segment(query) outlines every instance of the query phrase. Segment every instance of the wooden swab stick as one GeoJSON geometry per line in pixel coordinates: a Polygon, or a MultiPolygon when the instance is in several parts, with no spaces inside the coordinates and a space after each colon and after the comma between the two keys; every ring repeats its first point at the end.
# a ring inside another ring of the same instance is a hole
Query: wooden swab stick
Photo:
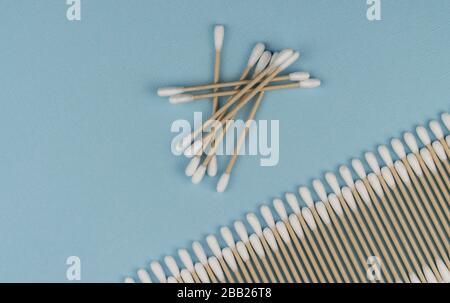
{"type": "MultiPolygon", "coordinates": [[[[227,248],[222,249],[222,254],[224,259],[233,273],[236,278],[238,283],[244,283],[244,281],[241,275],[238,268],[236,261],[232,252],[230,248],[229,247],[225,247],[227,248]]],[[[245,281],[245,282],[249,282],[247,281],[245,281]]]]}
{"type": "Polygon", "coordinates": [[[209,89],[226,87],[231,86],[238,86],[248,84],[248,82],[243,82],[249,72],[257,62],[263,53],[265,49],[265,45],[262,43],[257,43],[253,49],[249,58],[247,64],[242,73],[242,75],[246,76],[241,76],[240,80],[233,82],[229,85],[231,83],[222,83],[201,85],[186,87],[172,87],[160,88],[157,92],[159,96],[170,96],[186,92],[190,92],[200,90],[204,90],[209,89]]]}
{"type": "MultiPolygon", "coordinates": [[[[275,221],[269,208],[266,204],[260,207],[260,211],[270,230],[270,233],[267,233],[266,238],[271,237],[270,234],[272,234],[287,264],[289,268],[291,273],[295,276],[293,280],[289,272],[286,267],[285,262],[279,262],[282,268],[289,283],[295,282],[301,282],[297,272],[287,251],[284,242],[281,237],[276,228],[275,221]]],[[[279,259],[282,260],[283,258],[279,259]]]]}
{"type": "MultiPolygon", "coordinates": [[[[214,89],[212,90],[223,88],[229,88],[248,84],[251,80],[245,80],[241,78],[237,81],[225,82],[221,83],[217,83],[201,85],[190,87],[174,87],[160,88],[157,95],[165,97],[169,97],[181,94],[193,92],[214,89]]],[[[270,83],[286,81],[297,81],[298,76],[296,71],[288,74],[275,77],[270,83]]]]}
{"type": "Polygon", "coordinates": [[[179,249],[178,252],[178,254],[182,262],[186,268],[191,274],[195,283],[199,283],[201,282],[198,276],[196,270],[195,272],[194,264],[190,256],[190,255],[186,249],[179,249]]]}
{"type": "MultiPolygon", "coordinates": [[[[246,247],[250,255],[253,262],[254,263],[261,278],[264,283],[268,283],[268,281],[266,275],[262,269],[254,250],[251,244],[250,245],[250,240],[246,229],[245,226],[242,221],[235,221],[234,223],[234,227],[236,231],[236,232],[246,247]]],[[[266,270],[270,270],[270,272],[268,272],[272,282],[276,282],[275,281],[274,277],[272,280],[273,274],[270,268],[266,268],[266,270]]],[[[259,281],[260,280],[256,277],[252,277],[255,281],[259,281]]]]}
{"type": "MultiPolygon", "coordinates": [[[[277,282],[275,275],[267,260],[265,252],[261,242],[259,238],[256,234],[251,234],[249,237],[252,249],[254,249],[259,258],[263,264],[264,267],[266,271],[269,276],[270,282],[273,283],[277,282]]],[[[261,276],[265,275],[264,270],[263,272],[262,268],[258,268],[258,272],[261,276]]],[[[258,262],[259,263],[257,258],[253,257],[252,256],[254,263],[258,262]]]]}
{"type": "Polygon", "coordinates": [[[340,277],[338,274],[338,282],[342,282],[341,275],[347,284],[350,280],[344,267],[334,247],[331,242],[327,232],[326,233],[325,228],[315,207],[315,204],[313,200],[310,192],[307,187],[299,187],[299,193],[303,200],[306,204],[309,211],[307,215],[312,216],[315,224],[318,229],[317,233],[319,237],[322,248],[327,251],[326,255],[329,256],[329,252],[335,262],[330,262],[333,266],[334,270],[337,271],[333,264],[336,264],[340,273],[340,277]],[[327,244],[324,246],[321,244],[325,243],[327,244]]]}
{"type": "Polygon", "coordinates": [[[244,278],[247,282],[251,282],[252,280],[240,256],[236,248],[236,245],[232,234],[229,228],[227,227],[223,227],[219,230],[223,238],[230,249],[236,260],[241,272],[243,273],[244,277],[244,278]]]}
{"type": "Polygon", "coordinates": [[[222,251],[214,235],[208,235],[206,239],[207,243],[214,255],[217,259],[224,272],[227,279],[229,283],[235,283],[233,276],[232,276],[228,267],[224,260],[222,253],[222,251]]]}
{"type": "Polygon", "coordinates": [[[250,273],[251,277],[252,278],[248,277],[247,281],[252,281],[252,279],[254,283],[260,283],[260,281],[250,260],[250,256],[248,251],[245,245],[242,241],[238,241],[236,244],[236,248],[240,257],[243,261],[245,265],[250,273]]]}
{"type": "MultiPolygon", "coordinates": [[[[304,73],[301,78],[301,79],[291,83],[282,84],[266,86],[266,87],[260,89],[250,89],[248,93],[252,93],[256,90],[256,92],[265,92],[279,90],[287,89],[304,88],[314,88],[319,87],[321,83],[319,79],[308,79],[309,73],[304,73]]],[[[201,100],[218,97],[230,96],[234,95],[240,91],[237,90],[226,91],[209,93],[195,95],[181,94],[172,96],[169,100],[171,104],[179,104],[188,103],[194,101],[201,100]]]]}
{"type": "Polygon", "coordinates": [[[217,283],[218,281],[208,262],[208,259],[205,252],[203,248],[199,242],[195,241],[192,245],[193,250],[197,258],[204,267],[205,268],[210,280],[213,282],[211,283],[217,283]]]}
{"type": "MultiPolygon", "coordinates": [[[[289,235],[293,242],[298,254],[299,254],[301,259],[308,274],[307,276],[303,270],[303,274],[302,278],[304,282],[310,282],[310,280],[315,283],[319,282],[318,281],[314,272],[310,264],[310,262],[306,256],[297,238],[296,233],[291,225],[287,212],[281,199],[274,199],[273,204],[276,211],[284,224],[287,228],[289,235]]],[[[300,261],[294,253],[294,260],[296,264],[299,269],[301,268],[300,261]]],[[[302,234],[301,230],[298,234],[302,234]]]]}
{"type": "Polygon", "coordinates": [[[247,220],[259,238],[267,255],[274,270],[278,280],[280,283],[284,283],[285,281],[283,276],[282,275],[278,265],[273,256],[272,251],[268,245],[268,244],[265,237],[264,237],[262,228],[258,218],[257,217],[254,213],[248,213],[246,217],[247,220]]]}

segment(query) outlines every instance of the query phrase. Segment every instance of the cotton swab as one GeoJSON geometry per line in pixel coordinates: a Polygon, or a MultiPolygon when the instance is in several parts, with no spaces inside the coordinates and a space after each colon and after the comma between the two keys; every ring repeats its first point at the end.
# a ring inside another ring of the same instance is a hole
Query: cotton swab
{"type": "Polygon", "coordinates": [[[152,283],[151,279],[148,273],[145,269],[139,269],[137,272],[138,277],[142,284],[143,283],[152,283]]]}
{"type": "MultiPolygon", "coordinates": [[[[283,257],[284,257],[285,263],[280,255],[279,262],[284,272],[287,280],[290,283],[295,282],[293,281],[300,282],[300,279],[297,272],[287,251],[284,242],[281,237],[276,227],[275,221],[270,210],[268,206],[264,205],[260,207],[261,214],[269,228],[274,237],[283,257]],[[295,276],[293,280],[291,276],[289,272],[290,272],[295,276]],[[287,262],[287,267],[285,266],[287,262]]],[[[277,250],[279,255],[278,248],[277,250]]],[[[267,235],[266,238],[267,240],[267,235]]]]}
{"type": "MultiPolygon", "coordinates": [[[[251,234],[249,237],[249,241],[253,250],[254,250],[263,264],[269,276],[271,283],[275,283],[276,281],[275,275],[272,270],[272,269],[267,261],[266,255],[263,247],[261,242],[259,238],[256,234],[251,234]]],[[[263,272],[261,267],[258,271],[261,277],[265,276],[264,270],[263,272]]],[[[254,261],[258,262],[258,259],[254,257],[252,257],[254,261]]],[[[263,278],[264,283],[268,283],[268,281],[263,278]]]]}
{"type": "Polygon", "coordinates": [[[182,280],[180,271],[176,262],[172,256],[166,256],[164,259],[164,261],[168,268],[171,273],[174,277],[179,283],[183,283],[183,280],[182,280]]]}
{"type": "MultiPolygon", "coordinates": [[[[235,221],[234,223],[234,227],[236,232],[246,247],[256,267],[256,268],[264,283],[268,283],[267,277],[262,269],[254,250],[251,244],[250,245],[250,240],[246,229],[245,226],[242,221],[235,221]]],[[[254,280],[259,282],[259,278],[258,277],[253,275],[255,271],[253,268],[252,264],[248,261],[247,265],[254,280]]]]}
{"type": "Polygon", "coordinates": [[[178,252],[178,254],[182,262],[186,268],[192,275],[193,279],[196,283],[200,283],[200,280],[195,270],[193,262],[190,256],[190,255],[186,249],[179,249],[178,252]]]}
{"type": "Polygon", "coordinates": [[[162,267],[159,262],[155,261],[152,261],[150,265],[151,268],[153,272],[161,284],[162,283],[166,283],[167,281],[166,276],[162,267]]]}
{"type": "Polygon", "coordinates": [[[266,242],[267,240],[268,246],[269,246],[271,251],[275,256],[279,263],[282,269],[285,276],[289,283],[293,283],[293,282],[292,278],[291,278],[287,267],[280,253],[278,244],[272,231],[269,227],[267,227],[263,229],[263,235],[266,242]]]}
{"type": "Polygon", "coordinates": [[[240,269],[244,276],[244,278],[247,282],[251,282],[252,281],[246,268],[237,250],[235,242],[232,234],[229,228],[227,227],[221,227],[220,232],[223,238],[230,249],[235,258],[240,269]]]}
{"type": "Polygon", "coordinates": [[[236,81],[231,83],[222,83],[201,85],[186,87],[167,87],[158,89],[158,96],[170,96],[187,92],[210,89],[227,87],[232,86],[236,86],[245,84],[249,82],[242,83],[243,80],[254,65],[255,65],[265,49],[265,45],[262,43],[257,43],[253,49],[249,58],[246,66],[242,73],[240,81],[236,81]]]}
{"type": "Polygon", "coordinates": [[[252,278],[250,280],[250,276],[247,280],[248,281],[252,281],[255,283],[260,283],[260,282],[254,269],[252,265],[251,266],[250,256],[248,251],[244,243],[240,241],[236,242],[236,248],[240,257],[248,268],[250,272],[252,278]]]}
{"type": "Polygon", "coordinates": [[[227,264],[236,277],[238,281],[238,283],[244,283],[244,281],[241,276],[239,272],[237,264],[232,252],[231,253],[231,249],[229,247],[225,247],[227,248],[222,249],[222,255],[227,264]]]}
{"type": "MultiPolygon", "coordinates": [[[[294,257],[294,261],[301,272],[302,278],[304,282],[308,282],[311,280],[315,283],[317,283],[317,279],[308,259],[305,254],[298,240],[298,239],[289,219],[287,212],[281,199],[274,199],[273,204],[276,211],[287,229],[287,231],[299,255],[302,260],[308,274],[307,276],[302,268],[300,261],[295,253],[290,253],[294,257]]],[[[280,227],[277,226],[278,229],[283,229],[280,225],[280,227]]],[[[280,234],[281,236],[281,232],[279,230],[280,234]]]]}
{"type": "Polygon", "coordinates": [[[213,256],[208,258],[208,263],[217,278],[220,282],[221,283],[225,283],[225,276],[220,264],[217,258],[213,256]]]}
{"type": "MultiPolygon", "coordinates": [[[[296,76],[298,75],[299,80],[293,81],[295,82],[282,84],[266,86],[260,89],[250,89],[249,92],[252,93],[256,91],[258,93],[263,92],[267,92],[279,90],[292,89],[301,88],[306,89],[310,89],[320,87],[321,83],[320,79],[309,79],[309,73],[301,72],[303,73],[297,72],[296,76]]],[[[172,96],[168,99],[170,103],[175,105],[189,103],[195,101],[218,97],[223,97],[235,95],[240,91],[237,90],[231,90],[227,91],[224,91],[193,95],[191,94],[181,94],[172,96]]]]}
{"type": "Polygon", "coordinates": [[[199,242],[195,241],[192,245],[193,250],[197,258],[204,267],[206,270],[210,279],[213,283],[217,283],[218,282],[215,275],[210,266],[205,252],[202,246],[199,242]]]}
{"type": "MultiPolygon", "coordinates": [[[[310,192],[307,187],[300,187],[299,190],[300,195],[310,211],[302,210],[308,217],[312,217],[314,221],[316,229],[318,226],[318,230],[315,233],[319,245],[323,248],[324,254],[326,258],[331,266],[333,272],[335,273],[336,279],[338,283],[342,282],[341,277],[336,269],[335,264],[337,266],[341,275],[345,282],[349,282],[350,281],[346,271],[334,247],[328,235],[317,211],[310,192]],[[333,257],[334,263],[331,257],[333,257]]],[[[327,216],[325,220],[329,219],[327,216]]],[[[325,214],[322,215],[326,216],[325,214]]]]}
{"type": "Polygon", "coordinates": [[[248,222],[253,229],[256,234],[259,238],[274,270],[278,280],[281,284],[285,282],[283,275],[282,275],[279,267],[273,256],[272,251],[269,246],[263,233],[263,231],[260,223],[258,218],[257,217],[254,213],[249,213],[245,216],[248,222]]]}
{"type": "Polygon", "coordinates": [[[217,259],[224,272],[228,282],[233,283],[235,282],[224,260],[222,253],[222,251],[214,235],[208,235],[206,239],[207,243],[214,255],[217,259]]]}
{"type": "Polygon", "coordinates": [[[448,158],[449,156],[450,158],[450,149],[447,145],[445,141],[444,134],[439,122],[433,120],[429,122],[429,127],[438,141],[442,144],[443,147],[448,158]]]}

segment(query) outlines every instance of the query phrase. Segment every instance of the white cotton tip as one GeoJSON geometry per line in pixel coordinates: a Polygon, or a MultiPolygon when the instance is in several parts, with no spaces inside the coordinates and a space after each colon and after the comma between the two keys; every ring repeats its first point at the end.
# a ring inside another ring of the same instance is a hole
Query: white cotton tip
{"type": "Polygon", "coordinates": [[[278,67],[289,59],[292,55],[294,53],[292,49],[285,49],[283,50],[277,54],[276,58],[273,61],[271,66],[278,67]]]}
{"type": "Polygon", "coordinates": [[[393,176],[389,168],[385,167],[384,166],[381,170],[383,179],[384,179],[390,188],[394,189],[396,186],[396,184],[393,176]]]}
{"type": "MultiPolygon", "coordinates": [[[[295,52],[278,67],[282,70],[283,70],[290,66],[291,65],[296,61],[297,61],[300,56],[300,54],[299,52],[295,52]]],[[[307,81],[309,80],[304,80],[307,81]]]]}
{"type": "Polygon", "coordinates": [[[409,154],[408,153],[407,158],[409,164],[412,168],[415,174],[420,177],[421,176],[423,175],[423,172],[417,159],[415,155],[413,154],[409,154]]]}
{"type": "Polygon", "coordinates": [[[217,278],[221,283],[225,282],[225,277],[219,262],[216,257],[210,257],[208,260],[209,265],[217,278]]]}
{"type": "Polygon", "coordinates": [[[411,283],[418,284],[422,283],[421,282],[417,275],[414,273],[410,273],[409,275],[411,283]]]}
{"type": "Polygon", "coordinates": [[[341,189],[340,188],[339,183],[335,174],[330,172],[328,172],[325,174],[325,178],[327,182],[335,194],[338,195],[341,193],[341,189]]]}
{"type": "Polygon", "coordinates": [[[406,153],[404,147],[402,143],[398,138],[395,138],[391,140],[391,145],[394,151],[399,158],[402,159],[406,157],[406,153]]]}
{"type": "Polygon", "coordinates": [[[357,207],[353,194],[350,188],[346,187],[343,187],[342,192],[343,196],[345,201],[352,211],[356,211],[357,207]]]}
{"type": "Polygon", "coordinates": [[[182,269],[180,273],[182,279],[184,283],[194,283],[194,282],[193,278],[190,272],[186,269],[182,269]]]}
{"type": "Polygon", "coordinates": [[[351,188],[355,187],[354,186],[354,182],[352,174],[349,168],[345,165],[341,165],[339,168],[339,170],[340,174],[347,186],[348,186],[351,188]]]}
{"type": "Polygon", "coordinates": [[[192,137],[192,135],[190,134],[188,134],[178,141],[175,145],[175,151],[179,153],[183,152],[187,147],[191,145],[192,137]]]}
{"type": "Polygon", "coordinates": [[[235,242],[232,234],[230,229],[227,227],[221,227],[220,230],[220,232],[227,245],[232,248],[235,246],[235,242]]]}
{"type": "Polygon", "coordinates": [[[381,170],[378,162],[376,157],[374,153],[370,152],[366,152],[365,154],[365,158],[370,167],[374,173],[379,174],[380,174],[381,170]]]}
{"type": "Polygon", "coordinates": [[[320,87],[321,83],[321,80],[319,79],[310,78],[312,79],[301,80],[299,83],[299,87],[302,88],[315,88],[320,87]]]}
{"type": "Polygon", "coordinates": [[[353,168],[357,174],[359,178],[364,179],[366,176],[366,172],[364,167],[362,163],[359,159],[353,159],[351,162],[353,168]]]}
{"type": "Polygon", "coordinates": [[[192,183],[195,184],[199,184],[202,180],[204,176],[206,171],[206,168],[203,164],[199,166],[193,175],[191,179],[192,183]]]}
{"type": "Polygon", "coordinates": [[[255,76],[256,75],[263,71],[269,64],[271,57],[272,56],[270,51],[265,51],[261,56],[259,59],[254,71],[255,76]]]}
{"type": "Polygon", "coordinates": [[[145,269],[140,269],[137,271],[137,275],[141,283],[150,283],[152,282],[150,277],[148,273],[145,269]]]}
{"type": "Polygon", "coordinates": [[[164,261],[172,275],[176,277],[177,277],[180,275],[180,271],[178,266],[176,262],[172,256],[166,256],[164,259],[164,261]]]}
{"type": "Polygon", "coordinates": [[[186,176],[190,177],[194,174],[197,169],[199,164],[200,164],[201,157],[200,156],[196,156],[191,159],[185,170],[185,172],[186,176]]]}
{"type": "Polygon", "coordinates": [[[343,215],[343,210],[338,198],[337,197],[335,194],[331,194],[328,196],[328,200],[333,209],[336,214],[336,215],[341,216],[343,215]]]}
{"type": "Polygon", "coordinates": [[[282,222],[280,221],[276,223],[276,228],[282,239],[286,244],[290,244],[291,242],[291,240],[287,229],[285,224],[282,222]]]}
{"type": "Polygon", "coordinates": [[[246,247],[244,243],[240,241],[239,240],[236,244],[236,247],[237,251],[244,262],[246,262],[250,260],[250,257],[246,247]]]}
{"type": "Polygon", "coordinates": [[[195,241],[192,245],[193,250],[198,260],[204,265],[207,263],[207,257],[205,252],[203,248],[199,242],[195,241]]]}
{"type": "Polygon", "coordinates": [[[309,79],[310,78],[310,74],[307,72],[293,72],[288,75],[290,81],[304,81],[309,79]]]}
{"type": "Polygon", "coordinates": [[[214,40],[215,48],[218,52],[219,51],[222,49],[224,37],[224,26],[222,25],[216,25],[214,28],[214,40]]]}
{"type": "Polygon", "coordinates": [[[167,278],[167,283],[172,283],[170,284],[178,283],[178,282],[174,277],[170,276],[167,278]]]}
{"type": "Polygon", "coordinates": [[[265,228],[263,231],[263,233],[264,237],[273,251],[278,251],[278,246],[276,242],[275,238],[270,228],[265,228]]]}
{"type": "Polygon", "coordinates": [[[310,192],[308,188],[303,186],[304,187],[299,187],[299,193],[302,199],[308,207],[314,207],[314,202],[310,192]]]}
{"type": "Polygon", "coordinates": [[[277,58],[279,54],[278,52],[274,52],[273,54],[272,52],[271,58],[269,63],[269,67],[273,68],[274,67],[274,63],[277,58]]]}
{"type": "Polygon", "coordinates": [[[436,141],[432,143],[432,146],[437,155],[440,159],[441,161],[445,161],[447,160],[447,156],[443,146],[442,145],[439,141],[436,141]]]}
{"type": "Polygon", "coordinates": [[[261,225],[258,218],[257,218],[256,214],[252,213],[248,213],[246,216],[246,218],[252,228],[257,235],[261,235],[262,234],[262,230],[261,225]]]}
{"type": "Polygon", "coordinates": [[[226,173],[223,173],[220,178],[218,182],[216,187],[216,191],[220,193],[225,191],[228,185],[230,177],[230,174],[226,173]]]}
{"type": "Polygon", "coordinates": [[[194,96],[189,94],[178,94],[169,97],[169,102],[172,104],[181,104],[190,102],[194,100],[194,96]]]}
{"type": "Polygon", "coordinates": [[[431,122],[430,120],[429,126],[435,137],[440,140],[441,139],[444,137],[443,131],[438,121],[432,120],[431,122]]]}
{"type": "Polygon", "coordinates": [[[296,234],[299,239],[302,239],[304,235],[303,230],[296,214],[293,214],[289,215],[289,221],[292,228],[296,234]]]}
{"type": "Polygon", "coordinates": [[[249,239],[247,230],[243,222],[241,221],[235,221],[234,223],[234,227],[239,237],[244,243],[248,243],[249,239]]]}
{"type": "Polygon", "coordinates": [[[331,224],[331,221],[326,208],[323,202],[317,202],[315,205],[317,211],[320,217],[325,224],[331,224]]]}
{"type": "Polygon", "coordinates": [[[325,188],[323,184],[320,180],[316,179],[312,181],[312,184],[314,189],[317,194],[322,202],[327,202],[327,194],[325,188]]]}
{"type": "Polygon", "coordinates": [[[299,214],[300,212],[300,207],[297,199],[295,195],[296,194],[290,193],[289,192],[285,194],[286,202],[287,200],[288,204],[292,210],[295,214],[299,214]]]}
{"type": "Polygon", "coordinates": [[[437,267],[442,277],[444,283],[450,283],[450,272],[449,270],[441,259],[437,259],[436,262],[437,267]]]}
{"type": "Polygon", "coordinates": [[[385,145],[381,145],[378,147],[378,151],[381,157],[385,163],[388,167],[392,167],[393,163],[393,162],[392,158],[388,149],[385,145]]]}
{"type": "Polygon", "coordinates": [[[417,153],[419,150],[417,142],[413,134],[409,132],[405,132],[404,135],[404,140],[407,145],[409,148],[413,153],[417,153]]]}
{"type": "Polygon", "coordinates": [[[196,156],[202,148],[203,146],[203,140],[201,139],[197,139],[199,140],[194,141],[191,145],[186,148],[184,152],[184,155],[189,158],[196,156]]]}
{"type": "Polygon", "coordinates": [[[259,237],[255,234],[251,234],[253,235],[250,235],[249,239],[252,246],[257,255],[261,258],[265,257],[265,253],[261,242],[260,241],[259,237]]]}
{"type": "Polygon", "coordinates": [[[206,239],[207,243],[214,255],[218,258],[221,256],[221,249],[217,240],[215,236],[213,235],[208,235],[206,239]]]}
{"type": "Polygon", "coordinates": [[[312,213],[310,209],[305,207],[306,208],[302,208],[302,215],[309,227],[312,231],[316,229],[317,227],[317,226],[312,213]]]}
{"type": "Polygon", "coordinates": [[[215,154],[211,159],[207,167],[207,172],[208,176],[213,177],[215,177],[217,174],[217,158],[215,154]]]}
{"type": "Polygon", "coordinates": [[[420,151],[420,155],[421,155],[424,161],[428,168],[429,169],[434,173],[437,172],[437,169],[432,157],[428,149],[424,148],[423,147],[420,151]]]}
{"type": "Polygon", "coordinates": [[[179,249],[178,252],[178,254],[181,260],[184,265],[189,271],[193,271],[194,269],[194,267],[193,262],[189,253],[186,249],[179,249]]]}
{"type": "Polygon", "coordinates": [[[425,276],[426,281],[429,283],[438,283],[438,282],[432,271],[428,265],[424,265],[422,268],[425,276]]]}
{"type": "Polygon", "coordinates": [[[194,267],[195,267],[195,271],[197,274],[199,278],[202,283],[210,283],[210,279],[209,278],[206,270],[202,264],[200,263],[196,263],[194,267]]]}
{"type": "Polygon", "coordinates": [[[265,49],[265,45],[262,43],[257,43],[253,49],[249,58],[247,65],[249,67],[253,67],[257,62],[263,53],[265,49]]]}
{"type": "Polygon", "coordinates": [[[233,254],[230,248],[227,247],[222,250],[222,254],[226,262],[231,269],[231,270],[236,271],[237,271],[237,264],[233,254]]]}
{"type": "Polygon", "coordinates": [[[152,261],[150,265],[150,267],[153,272],[160,283],[166,283],[166,276],[162,267],[159,262],[155,261],[152,261]]]}
{"type": "Polygon", "coordinates": [[[288,219],[288,216],[282,200],[277,198],[273,200],[273,204],[276,211],[279,216],[282,220],[284,220],[288,219]]]}
{"type": "Polygon", "coordinates": [[[384,196],[384,192],[382,188],[381,184],[378,178],[374,173],[370,173],[368,176],[368,178],[369,182],[376,193],[380,198],[384,196]]]}
{"type": "Polygon", "coordinates": [[[427,131],[424,126],[419,126],[417,127],[416,128],[416,132],[419,138],[422,142],[425,145],[429,145],[431,142],[431,140],[427,131]]]}
{"type": "Polygon", "coordinates": [[[184,89],[183,88],[175,87],[166,87],[162,88],[159,88],[157,91],[158,96],[164,97],[178,95],[178,94],[182,94],[184,91],[184,89]]]}
{"type": "Polygon", "coordinates": [[[273,227],[275,226],[275,222],[271,211],[269,207],[265,205],[264,205],[260,207],[260,209],[262,216],[266,222],[268,226],[272,228],[273,227]]]}
{"type": "Polygon", "coordinates": [[[446,112],[441,115],[441,119],[444,124],[449,131],[450,131],[450,114],[446,112]]]}
{"type": "Polygon", "coordinates": [[[134,279],[130,277],[126,277],[124,280],[124,284],[125,283],[129,284],[136,283],[134,279]]]}
{"type": "Polygon", "coordinates": [[[359,194],[366,205],[370,205],[371,203],[370,197],[368,192],[364,184],[361,180],[359,180],[355,182],[355,184],[356,188],[359,194]]]}

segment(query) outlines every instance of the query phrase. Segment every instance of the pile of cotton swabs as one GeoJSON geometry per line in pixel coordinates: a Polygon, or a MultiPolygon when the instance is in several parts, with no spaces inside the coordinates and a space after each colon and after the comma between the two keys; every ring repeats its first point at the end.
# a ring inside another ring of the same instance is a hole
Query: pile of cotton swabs
{"type": "Polygon", "coordinates": [[[219,83],[220,65],[224,34],[224,27],[218,24],[214,31],[215,60],[214,69],[214,80],[212,84],[208,84],[185,87],[171,87],[161,88],[157,91],[159,96],[168,96],[171,104],[177,104],[186,103],[202,99],[212,99],[212,115],[199,127],[182,138],[175,146],[176,151],[191,159],[185,170],[186,175],[192,178],[194,184],[200,183],[206,173],[213,178],[217,173],[217,150],[236,115],[247,104],[253,101],[251,110],[246,119],[245,127],[242,131],[225,170],[218,182],[216,188],[218,192],[223,192],[229,183],[230,175],[249,129],[250,123],[253,119],[262,101],[265,92],[283,89],[296,88],[312,88],[320,86],[320,79],[311,79],[308,72],[295,72],[285,75],[278,75],[296,61],[299,57],[299,53],[289,49],[285,49],[279,52],[272,53],[265,50],[265,45],[261,43],[257,44],[251,53],[249,60],[238,81],[219,83]],[[219,98],[229,96],[227,100],[220,106],[219,98]],[[203,94],[191,94],[195,92],[206,90],[211,91],[203,94]],[[253,66],[254,70],[252,77],[247,79],[253,66]],[[289,81],[283,84],[275,84],[284,81],[289,81]],[[205,156],[202,161],[203,153],[205,156]]]}
{"type": "MultiPolygon", "coordinates": [[[[178,249],[179,263],[171,255],[164,258],[165,266],[156,260],[150,263],[151,272],[143,268],[137,272],[140,281],[145,283],[153,281],[183,283],[206,282],[328,282],[332,283],[349,282],[450,282],[449,238],[450,234],[450,135],[446,137],[439,121],[433,120],[429,124],[434,140],[423,125],[416,128],[416,136],[410,132],[403,133],[403,141],[398,138],[391,139],[391,149],[385,145],[378,146],[377,153],[369,152],[364,154],[365,162],[354,158],[351,163],[354,173],[348,165],[340,165],[339,172],[343,186],[335,173],[327,172],[324,177],[326,185],[319,179],[313,180],[311,189],[302,185],[298,190],[298,194],[287,192],[283,198],[274,198],[272,208],[267,205],[260,206],[260,217],[255,213],[248,213],[246,217],[248,225],[239,220],[234,222],[234,233],[229,227],[221,227],[220,232],[225,245],[221,245],[214,234],[207,235],[205,247],[197,241],[192,244],[191,254],[187,249],[178,249]],[[303,200],[306,207],[300,207],[299,198],[303,200]],[[248,227],[255,233],[248,234],[248,227]],[[181,271],[177,264],[183,264],[181,271]],[[392,149],[397,159],[393,159],[392,149]]],[[[441,119],[446,128],[450,131],[450,114],[444,113],[441,119]]],[[[128,277],[125,282],[134,282],[134,278],[128,277]]]]}

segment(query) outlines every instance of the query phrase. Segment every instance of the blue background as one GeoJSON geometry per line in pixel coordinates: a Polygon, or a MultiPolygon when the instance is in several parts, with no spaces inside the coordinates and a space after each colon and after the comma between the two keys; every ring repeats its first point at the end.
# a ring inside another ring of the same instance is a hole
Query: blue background
{"type": "Polygon", "coordinates": [[[66,281],[66,257],[76,255],[82,260],[82,281],[120,281],[140,267],[196,240],[256,208],[260,204],[321,176],[324,171],[331,170],[394,136],[447,110],[450,91],[450,2],[446,0],[420,1],[382,1],[382,22],[369,22],[366,18],[367,1],[292,0],[288,1],[211,1],[82,0],[82,21],[67,22],[65,1],[0,0],[0,281],[66,281]],[[175,107],[155,94],[157,87],[209,82],[212,77],[213,47],[212,29],[217,22],[226,25],[222,77],[231,81],[239,76],[255,43],[263,40],[272,51],[290,47],[301,51],[302,57],[290,70],[307,70],[324,82],[320,89],[279,91],[267,94],[257,118],[280,120],[280,163],[274,167],[260,167],[258,156],[238,159],[227,193],[215,193],[216,179],[206,178],[201,185],[195,187],[183,172],[187,160],[170,154],[171,124],[176,119],[192,119],[193,110],[210,112],[209,101],[175,107]]]}

